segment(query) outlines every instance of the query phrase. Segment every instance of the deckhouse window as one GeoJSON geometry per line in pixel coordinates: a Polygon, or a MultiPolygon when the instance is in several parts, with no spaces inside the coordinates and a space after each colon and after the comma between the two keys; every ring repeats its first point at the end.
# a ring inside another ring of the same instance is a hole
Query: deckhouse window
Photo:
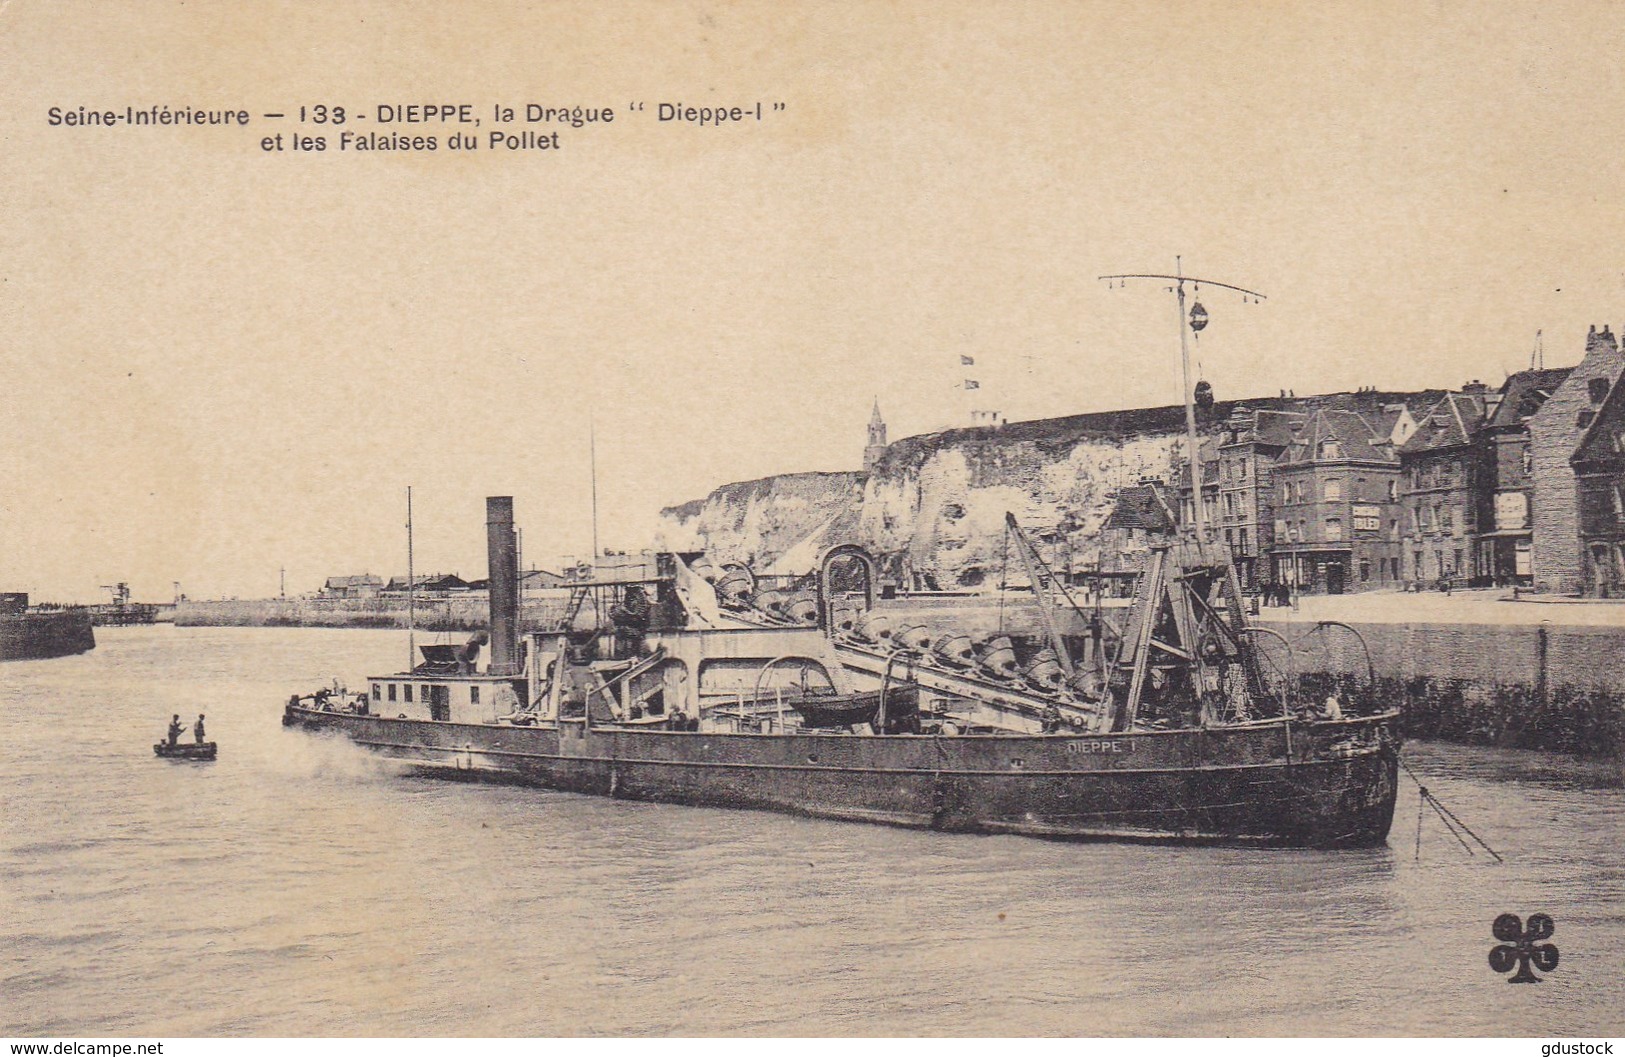
{"type": "Polygon", "coordinates": [[[405,702],[409,703],[413,701],[413,688],[412,684],[403,684],[403,698],[405,702]]]}
{"type": "Polygon", "coordinates": [[[397,702],[397,684],[390,683],[392,684],[388,684],[388,702],[397,702]]]}
{"type": "Polygon", "coordinates": [[[476,705],[480,703],[480,688],[477,686],[470,686],[470,703],[476,705]]]}

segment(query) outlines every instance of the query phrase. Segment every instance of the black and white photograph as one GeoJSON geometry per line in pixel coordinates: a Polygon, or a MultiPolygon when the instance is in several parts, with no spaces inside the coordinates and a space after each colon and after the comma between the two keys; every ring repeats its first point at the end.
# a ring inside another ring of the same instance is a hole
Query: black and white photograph
{"type": "Polygon", "coordinates": [[[1625,111],[1625,8],[1594,2],[699,0],[395,3],[379,0],[0,0],[0,1031],[13,1053],[207,1054],[247,1039],[1523,1039],[1511,1053],[1578,1054],[1625,1034],[1625,209],[1615,138],[1625,111]]]}

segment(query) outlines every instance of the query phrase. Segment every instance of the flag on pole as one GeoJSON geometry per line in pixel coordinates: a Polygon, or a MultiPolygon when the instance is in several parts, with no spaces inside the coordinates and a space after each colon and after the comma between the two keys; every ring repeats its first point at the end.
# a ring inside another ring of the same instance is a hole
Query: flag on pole
{"type": "Polygon", "coordinates": [[[964,388],[967,390],[972,390],[979,389],[979,381],[967,379],[964,383],[964,388]]]}
{"type": "Polygon", "coordinates": [[[960,358],[962,366],[973,366],[975,363],[974,357],[967,355],[961,355],[960,358]]]}

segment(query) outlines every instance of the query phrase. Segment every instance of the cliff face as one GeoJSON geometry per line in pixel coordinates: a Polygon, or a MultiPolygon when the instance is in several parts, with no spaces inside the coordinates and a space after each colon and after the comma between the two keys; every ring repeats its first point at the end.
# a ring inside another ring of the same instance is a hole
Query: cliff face
{"type": "Polygon", "coordinates": [[[1169,477],[1179,444],[1176,434],[1159,432],[1120,438],[1081,436],[1061,441],[1020,440],[996,434],[984,437],[952,436],[913,457],[907,450],[883,461],[865,485],[858,540],[877,554],[897,555],[904,581],[941,589],[972,588],[997,582],[1008,563],[1019,561],[1005,550],[1005,511],[1012,512],[1043,554],[1063,564],[1069,550],[1075,565],[1098,560],[1102,524],[1110,514],[1117,487],[1136,483],[1142,476],[1169,477]]]}
{"type": "Polygon", "coordinates": [[[805,572],[813,568],[824,550],[839,543],[857,542],[884,559],[904,582],[949,589],[997,582],[1004,562],[1004,513],[1011,510],[1046,555],[1064,556],[1069,545],[1077,564],[1096,560],[1100,527],[1110,512],[1115,489],[1148,476],[1168,477],[1179,442],[1172,430],[1127,437],[1015,438],[1002,431],[958,431],[894,444],[872,473],[796,474],[722,486],[704,500],[662,510],[663,546],[680,550],[705,550],[714,561],[744,561],[760,572],[805,572]]]}
{"type": "Polygon", "coordinates": [[[844,542],[865,542],[851,535],[863,503],[862,474],[854,472],[788,474],[721,486],[704,499],[661,510],[661,548],[680,551],[704,550],[715,562],[740,561],[763,573],[775,571],[804,572],[812,568],[825,548],[844,542]],[[801,558],[811,552],[810,562],[801,558]]]}

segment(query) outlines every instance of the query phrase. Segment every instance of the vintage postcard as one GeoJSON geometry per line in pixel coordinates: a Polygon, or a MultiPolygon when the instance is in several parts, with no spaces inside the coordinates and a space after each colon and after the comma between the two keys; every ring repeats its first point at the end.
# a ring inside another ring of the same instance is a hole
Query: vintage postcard
{"type": "Polygon", "coordinates": [[[161,1040],[308,1037],[1427,1037],[1595,1047],[1625,1030],[1625,787],[1625,218],[1611,137],[1625,108],[1625,13],[1602,3],[1015,2],[62,2],[0,1],[0,761],[0,1030],[21,1054],[102,1038],[147,1054],[161,1040]]]}

